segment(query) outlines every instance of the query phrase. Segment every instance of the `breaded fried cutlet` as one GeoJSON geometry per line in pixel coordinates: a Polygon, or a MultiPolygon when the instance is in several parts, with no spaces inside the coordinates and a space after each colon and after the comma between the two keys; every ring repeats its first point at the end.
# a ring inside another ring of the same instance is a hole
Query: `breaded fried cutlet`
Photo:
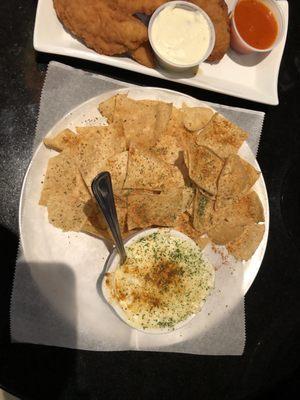
{"type": "Polygon", "coordinates": [[[197,5],[205,11],[208,15],[212,21],[215,29],[216,39],[214,48],[212,52],[207,61],[212,62],[217,62],[221,60],[228,50],[230,45],[230,27],[228,11],[228,6],[224,0],[188,0],[197,5]]]}
{"type": "Polygon", "coordinates": [[[140,45],[148,40],[147,27],[139,20],[133,16],[115,8],[109,6],[107,0],[54,0],[54,6],[58,17],[66,28],[75,36],[81,40],[89,47],[101,54],[110,55],[120,54],[137,49],[140,45]]]}

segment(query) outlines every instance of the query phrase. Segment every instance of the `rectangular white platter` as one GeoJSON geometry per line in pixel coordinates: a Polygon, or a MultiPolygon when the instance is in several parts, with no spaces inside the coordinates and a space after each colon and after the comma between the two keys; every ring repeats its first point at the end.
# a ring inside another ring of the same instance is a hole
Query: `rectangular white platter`
{"type": "MultiPolygon", "coordinates": [[[[272,105],[278,105],[279,101],[277,91],[279,70],[286,40],[288,24],[288,2],[284,0],[277,1],[284,14],[285,24],[284,34],[280,43],[272,52],[246,55],[240,55],[230,50],[219,63],[214,65],[206,63],[201,64],[195,76],[185,76],[167,72],[159,68],[153,69],[141,65],[125,56],[107,56],[99,54],[88,48],[73,37],[63,28],[56,15],[52,0],[39,0],[37,9],[34,34],[34,47],[37,51],[78,58],[105,64],[159,78],[168,80],[220,93],[272,105]]],[[[227,0],[230,11],[236,0],[227,0]]]]}

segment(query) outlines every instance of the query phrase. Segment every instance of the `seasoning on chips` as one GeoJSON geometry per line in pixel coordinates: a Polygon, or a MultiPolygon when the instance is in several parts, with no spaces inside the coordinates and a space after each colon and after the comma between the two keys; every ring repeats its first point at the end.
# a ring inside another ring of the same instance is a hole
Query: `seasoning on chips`
{"type": "Polygon", "coordinates": [[[83,126],[76,128],[76,133],[67,129],[43,141],[46,146],[61,153],[49,160],[39,204],[47,207],[49,222],[64,231],[81,231],[100,238],[111,239],[105,220],[98,205],[92,196],[90,187],[93,179],[103,170],[111,173],[116,207],[122,235],[126,237],[137,230],[153,226],[173,227],[189,236],[203,249],[210,241],[219,245],[225,245],[229,253],[238,259],[247,260],[253,255],[264,234],[264,211],[257,193],[251,190],[259,176],[259,172],[245,160],[236,154],[247,136],[246,132],[209,108],[184,106],[180,109],[171,104],[155,100],[133,100],[125,94],[118,94],[99,104],[99,111],[108,121],[108,126],[83,126]]]}
{"type": "Polygon", "coordinates": [[[70,195],[55,195],[50,197],[47,203],[48,215],[49,222],[56,227],[60,228],[64,231],[73,231],[78,232],[81,228],[87,219],[87,217],[84,212],[85,202],[77,198],[70,195]]]}
{"type": "Polygon", "coordinates": [[[223,208],[237,201],[247,194],[255,183],[259,176],[259,172],[254,169],[251,165],[237,155],[230,155],[225,162],[224,168],[223,168],[218,181],[218,191],[216,205],[216,209],[223,208]]]}
{"type": "Polygon", "coordinates": [[[163,190],[173,188],[183,187],[184,183],[183,176],[177,167],[168,164],[158,158],[149,151],[147,151],[137,148],[132,147],[129,151],[127,175],[124,185],[124,188],[154,190],[163,190]]]}
{"type": "Polygon", "coordinates": [[[71,157],[71,153],[68,151],[64,151],[56,156],[49,159],[47,170],[40,198],[39,204],[46,206],[50,197],[63,194],[72,196],[82,200],[86,200],[89,198],[89,194],[76,164],[75,160],[71,157]]]}
{"type": "Polygon", "coordinates": [[[208,123],[211,119],[214,113],[212,109],[203,107],[188,107],[185,105],[183,105],[183,123],[186,129],[193,132],[193,131],[197,131],[203,129],[208,123]]]}
{"type": "Polygon", "coordinates": [[[214,200],[206,196],[197,188],[196,193],[194,200],[193,217],[193,225],[197,231],[201,234],[208,232],[216,223],[216,214],[214,208],[214,200]]]}
{"type": "Polygon", "coordinates": [[[241,236],[246,226],[255,222],[264,222],[264,214],[262,205],[259,198],[256,193],[257,192],[252,191],[237,202],[232,204],[224,209],[221,209],[218,213],[217,224],[208,231],[207,234],[214,243],[221,245],[225,245],[241,236]]]}
{"type": "Polygon", "coordinates": [[[253,223],[246,226],[242,234],[235,240],[227,244],[226,247],[229,253],[233,255],[236,259],[241,260],[247,260],[251,258],[257,248],[263,237],[265,229],[265,224],[257,224],[253,223]]]}
{"type": "Polygon", "coordinates": [[[208,147],[210,149],[221,158],[227,158],[232,154],[236,154],[244,141],[247,139],[248,135],[246,132],[236,125],[222,116],[220,114],[216,113],[202,131],[199,132],[197,136],[197,144],[208,147]]]}
{"type": "Polygon", "coordinates": [[[57,151],[60,152],[64,150],[69,148],[77,143],[77,138],[73,131],[69,129],[65,129],[53,137],[45,138],[43,142],[44,142],[45,146],[49,148],[57,151]]]}
{"type": "Polygon", "coordinates": [[[92,177],[96,176],[98,172],[98,169],[104,161],[118,153],[122,152],[126,150],[125,138],[119,124],[112,124],[107,126],[93,127],[87,127],[84,134],[78,138],[78,143],[74,151],[74,159],[75,159],[83,178],[88,186],[90,185],[92,177]]]}
{"type": "Polygon", "coordinates": [[[144,228],[152,225],[161,226],[173,226],[178,216],[182,213],[183,191],[175,189],[166,193],[152,194],[144,192],[134,192],[128,195],[128,229],[130,230],[136,228],[144,228]]]}
{"type": "Polygon", "coordinates": [[[114,96],[107,99],[107,100],[99,104],[98,109],[101,114],[105,117],[106,117],[108,123],[112,123],[114,119],[114,115],[116,103],[116,96],[114,96]]]}
{"type": "Polygon", "coordinates": [[[217,194],[217,186],[219,177],[223,167],[223,161],[210,150],[206,147],[202,146],[189,145],[187,152],[187,165],[189,172],[189,176],[196,184],[198,186],[209,193],[215,195],[217,194]]]}

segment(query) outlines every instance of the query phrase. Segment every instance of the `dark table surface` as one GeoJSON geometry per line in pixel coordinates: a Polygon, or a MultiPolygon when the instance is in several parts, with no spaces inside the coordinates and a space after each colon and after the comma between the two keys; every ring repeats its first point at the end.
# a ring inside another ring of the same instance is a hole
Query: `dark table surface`
{"type": "Polygon", "coordinates": [[[148,77],[106,66],[52,55],[36,54],[33,49],[32,40],[36,6],[36,0],[3,0],[0,5],[0,237],[2,260],[0,268],[0,385],[23,399],[88,399],[111,398],[166,399],[170,398],[235,399],[265,398],[269,395],[292,395],[299,385],[300,327],[300,196],[299,192],[300,172],[300,109],[299,104],[300,90],[300,50],[299,1],[290,1],[290,17],[287,43],[280,71],[279,88],[280,105],[275,107],[250,102],[148,77]],[[9,334],[9,305],[18,241],[18,208],[21,185],[26,168],[30,160],[41,90],[49,60],[57,60],[76,67],[96,72],[119,79],[149,86],[159,86],[181,91],[203,100],[265,111],[266,117],[258,157],[268,190],[271,216],[270,234],[266,253],[257,278],[246,296],[247,341],[244,355],[240,357],[215,357],[143,352],[118,352],[110,353],[79,351],[26,344],[11,344],[9,334]]]}

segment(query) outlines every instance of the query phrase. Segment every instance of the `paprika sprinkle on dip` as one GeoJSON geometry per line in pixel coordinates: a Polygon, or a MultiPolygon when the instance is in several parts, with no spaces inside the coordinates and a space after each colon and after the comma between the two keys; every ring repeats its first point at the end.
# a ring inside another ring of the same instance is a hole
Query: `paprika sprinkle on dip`
{"type": "Polygon", "coordinates": [[[244,41],[254,48],[262,50],[270,48],[276,40],[279,30],[278,24],[275,16],[268,6],[263,3],[265,2],[258,0],[240,0],[236,6],[234,13],[234,18],[237,30],[244,41]]]}

